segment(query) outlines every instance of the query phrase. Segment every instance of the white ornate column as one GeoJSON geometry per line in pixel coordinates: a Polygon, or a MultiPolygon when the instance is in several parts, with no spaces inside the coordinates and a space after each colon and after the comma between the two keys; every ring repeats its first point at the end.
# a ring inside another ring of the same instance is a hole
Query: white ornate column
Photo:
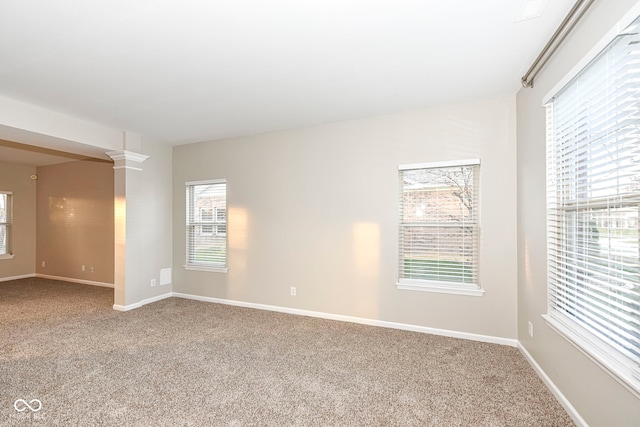
{"type": "Polygon", "coordinates": [[[114,309],[123,311],[127,309],[127,305],[128,301],[126,289],[126,238],[127,212],[126,208],[127,180],[130,171],[142,171],[142,164],[149,156],[126,150],[105,152],[107,155],[113,159],[114,163],[114,274],[114,309]]]}

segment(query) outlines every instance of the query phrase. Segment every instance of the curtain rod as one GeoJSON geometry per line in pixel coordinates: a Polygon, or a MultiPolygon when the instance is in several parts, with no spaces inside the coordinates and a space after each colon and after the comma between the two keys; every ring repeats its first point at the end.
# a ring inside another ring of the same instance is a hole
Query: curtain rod
{"type": "Polygon", "coordinates": [[[564,40],[572,30],[588,9],[595,0],[578,0],[574,5],[560,25],[540,53],[531,66],[521,79],[523,87],[528,88],[533,87],[534,79],[564,40]]]}

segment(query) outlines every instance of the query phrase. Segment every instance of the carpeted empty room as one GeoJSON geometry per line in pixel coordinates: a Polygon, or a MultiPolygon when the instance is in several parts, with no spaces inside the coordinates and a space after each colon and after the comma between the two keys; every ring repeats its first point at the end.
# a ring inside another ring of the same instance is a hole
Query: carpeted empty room
{"type": "Polygon", "coordinates": [[[34,278],[0,282],[0,425],[109,426],[216,426],[220,425],[331,426],[572,426],[570,419],[516,348],[439,336],[175,298],[162,300],[126,313],[112,310],[113,289],[34,278]],[[17,401],[42,405],[39,411],[17,411],[14,406],[17,401]]]}

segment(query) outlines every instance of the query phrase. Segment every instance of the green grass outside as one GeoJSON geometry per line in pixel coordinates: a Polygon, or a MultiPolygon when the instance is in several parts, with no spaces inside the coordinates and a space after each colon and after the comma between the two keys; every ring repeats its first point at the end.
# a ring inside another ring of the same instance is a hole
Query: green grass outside
{"type": "Polygon", "coordinates": [[[420,280],[443,281],[469,283],[473,283],[473,270],[471,265],[459,261],[443,260],[417,259],[410,259],[406,258],[404,262],[403,278],[420,280]]]}
{"type": "Polygon", "coordinates": [[[214,247],[207,248],[201,248],[196,250],[194,254],[193,262],[198,263],[205,263],[209,262],[222,261],[226,256],[226,248],[214,247]]]}

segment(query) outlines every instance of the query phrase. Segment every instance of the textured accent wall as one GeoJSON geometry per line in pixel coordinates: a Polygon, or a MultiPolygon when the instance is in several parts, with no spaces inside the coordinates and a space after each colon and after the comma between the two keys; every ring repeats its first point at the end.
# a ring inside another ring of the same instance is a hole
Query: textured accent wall
{"type": "Polygon", "coordinates": [[[37,206],[36,272],[40,274],[112,284],[114,280],[114,186],[113,167],[111,163],[95,161],[78,161],[61,164],[37,167],[37,206]]]}

